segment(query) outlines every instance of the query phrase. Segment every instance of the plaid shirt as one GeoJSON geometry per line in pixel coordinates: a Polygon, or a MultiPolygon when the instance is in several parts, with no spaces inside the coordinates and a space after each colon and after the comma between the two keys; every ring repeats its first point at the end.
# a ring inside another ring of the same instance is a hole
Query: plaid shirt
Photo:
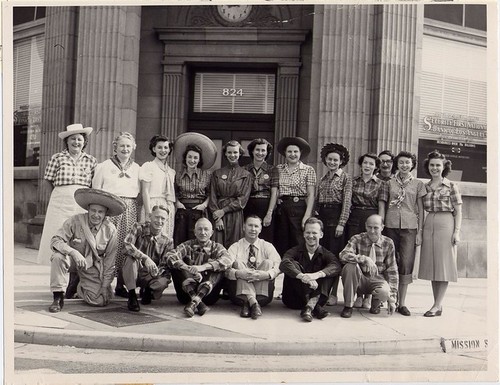
{"type": "Polygon", "coordinates": [[[424,209],[429,212],[453,212],[455,206],[462,204],[462,200],[457,185],[444,177],[443,180],[440,186],[433,191],[430,185],[431,181],[428,182],[425,186],[427,194],[423,198],[424,209]]]}
{"type": "MultiPolygon", "coordinates": [[[[389,206],[386,211],[385,223],[387,228],[410,229],[418,229],[418,199],[420,199],[427,194],[427,192],[423,182],[415,178],[414,177],[405,188],[406,194],[404,199],[398,207],[397,205],[389,206]]],[[[389,202],[394,199],[399,195],[400,187],[394,177],[391,181],[385,182],[389,188],[389,202]]]]}
{"type": "Polygon", "coordinates": [[[135,223],[125,237],[124,242],[125,254],[137,260],[144,261],[148,256],[158,265],[166,256],[167,252],[173,249],[173,240],[165,235],[161,232],[155,235],[151,232],[150,222],[143,223],[135,223]]]}
{"type": "Polygon", "coordinates": [[[66,149],[61,152],[54,154],[49,161],[45,170],[44,178],[49,181],[55,186],[70,185],[76,184],[90,187],[91,185],[97,163],[96,158],[83,152],[76,162],[70,155],[66,149]]]}
{"type": "Polygon", "coordinates": [[[177,173],[175,179],[175,189],[177,198],[182,201],[184,199],[199,199],[204,201],[209,195],[211,177],[212,175],[211,171],[201,169],[197,168],[190,178],[186,168],[184,167],[181,173],[177,173]]]}
{"type": "Polygon", "coordinates": [[[252,185],[250,197],[269,198],[271,194],[271,187],[278,187],[279,181],[279,177],[278,170],[274,167],[265,162],[263,162],[260,168],[256,170],[252,162],[242,167],[251,173],[252,177],[252,185]]]}
{"type": "MultiPolygon", "coordinates": [[[[391,298],[396,299],[399,280],[393,241],[388,237],[381,235],[375,245],[376,264],[378,269],[378,274],[383,276],[390,286],[391,294],[391,298]]],[[[373,243],[366,232],[352,236],[344,249],[340,252],[339,257],[342,263],[356,263],[364,266],[367,258],[369,258],[371,248],[373,243]]]]}
{"type": "Polygon", "coordinates": [[[352,180],[350,176],[341,169],[339,169],[334,173],[328,170],[328,173],[322,177],[317,187],[316,200],[317,204],[327,203],[342,204],[342,208],[338,224],[344,226],[348,219],[351,207],[352,187],[352,180]]]}
{"type": "Polygon", "coordinates": [[[383,201],[387,202],[388,198],[388,187],[386,183],[374,176],[365,183],[361,175],[353,179],[352,194],[352,206],[363,206],[367,207],[378,208],[378,202],[383,201]]]}
{"type": "Polygon", "coordinates": [[[316,173],[313,167],[306,165],[299,161],[299,165],[291,172],[287,163],[277,165],[279,180],[279,188],[280,196],[296,196],[307,197],[307,186],[316,186],[316,173]]]}
{"type": "Polygon", "coordinates": [[[201,265],[208,263],[212,265],[214,271],[224,271],[231,266],[233,262],[227,250],[219,243],[209,240],[204,248],[197,239],[192,239],[180,244],[175,249],[170,251],[166,254],[166,258],[161,264],[165,263],[169,268],[180,269],[186,266],[201,265]]]}

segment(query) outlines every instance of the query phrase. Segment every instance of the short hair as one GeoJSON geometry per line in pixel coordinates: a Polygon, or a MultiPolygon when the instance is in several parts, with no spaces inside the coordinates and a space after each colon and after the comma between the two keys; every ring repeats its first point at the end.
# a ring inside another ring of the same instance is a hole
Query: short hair
{"type": "Polygon", "coordinates": [[[326,158],[331,152],[336,153],[339,155],[341,163],[339,167],[341,168],[345,166],[349,161],[350,157],[348,149],[342,145],[335,143],[328,143],[321,149],[320,156],[322,161],[326,166],[326,158]]]}
{"type": "Polygon", "coordinates": [[[365,226],[369,218],[373,217],[377,217],[379,219],[381,224],[384,225],[384,220],[382,216],[378,214],[373,214],[369,216],[368,216],[366,220],[365,221],[365,226]]]}
{"type": "Polygon", "coordinates": [[[189,151],[192,151],[198,153],[199,155],[200,160],[199,161],[198,166],[200,169],[203,165],[203,156],[202,151],[200,147],[194,144],[190,144],[188,145],[187,145],[182,157],[182,163],[186,166],[187,166],[186,162],[186,158],[189,151]]]}
{"type": "Polygon", "coordinates": [[[417,159],[416,155],[407,151],[400,151],[396,156],[393,161],[392,173],[396,173],[397,169],[398,162],[401,157],[405,157],[411,159],[412,161],[412,167],[410,171],[411,171],[416,168],[417,163],[417,159]]]}
{"type": "Polygon", "coordinates": [[[256,146],[258,145],[262,145],[262,144],[266,145],[267,152],[266,159],[265,157],[266,161],[272,153],[273,149],[273,148],[272,144],[265,139],[263,138],[257,138],[250,142],[247,147],[248,152],[251,159],[253,160],[253,152],[256,146]]]}
{"type": "Polygon", "coordinates": [[[84,143],[82,149],[82,150],[85,149],[88,143],[89,139],[88,135],[84,133],[80,133],[76,134],[73,134],[66,137],[63,140],[66,150],[70,151],[69,150],[68,143],[69,138],[74,135],[82,135],[84,139],[84,143]]]}
{"type": "Polygon", "coordinates": [[[426,174],[430,176],[429,167],[430,160],[435,159],[441,159],[443,163],[443,167],[442,176],[445,177],[448,175],[451,170],[452,163],[451,161],[446,159],[445,155],[441,154],[438,150],[433,150],[433,151],[429,153],[427,157],[424,161],[424,170],[426,174]]]}
{"type": "Polygon", "coordinates": [[[120,132],[114,139],[112,143],[113,146],[113,150],[116,151],[116,147],[120,139],[123,138],[129,139],[132,143],[132,147],[134,151],[136,148],[136,142],[134,136],[128,132],[120,132]]]}
{"type": "Polygon", "coordinates": [[[248,219],[257,219],[259,220],[261,225],[262,225],[262,217],[261,219],[258,215],[254,214],[251,214],[245,217],[245,223],[246,223],[248,219]]]}
{"type": "Polygon", "coordinates": [[[222,151],[225,157],[225,154],[228,147],[238,147],[240,156],[244,155],[244,150],[240,143],[238,141],[234,140],[231,140],[225,144],[222,148],[222,151]]]}
{"type": "Polygon", "coordinates": [[[160,142],[168,142],[169,146],[169,155],[171,154],[173,147],[173,143],[166,137],[162,135],[156,135],[151,138],[149,145],[149,147],[151,154],[156,158],[156,154],[153,149],[160,142]]]}
{"type": "Polygon", "coordinates": [[[162,205],[155,205],[154,207],[153,205],[151,212],[153,212],[157,210],[162,210],[166,212],[168,215],[169,213],[169,209],[166,207],[162,205]]]}
{"type": "Polygon", "coordinates": [[[321,231],[323,231],[324,227],[323,221],[318,218],[314,217],[311,217],[307,219],[304,224],[304,229],[309,224],[318,224],[320,227],[321,231]]]}
{"type": "Polygon", "coordinates": [[[390,150],[385,150],[381,151],[378,155],[379,159],[382,155],[386,155],[390,156],[391,160],[393,160],[395,156],[390,150]]]}
{"type": "Polygon", "coordinates": [[[375,163],[375,168],[376,170],[379,169],[381,161],[375,153],[365,153],[358,158],[358,165],[361,167],[365,157],[371,158],[374,159],[375,163]]]}

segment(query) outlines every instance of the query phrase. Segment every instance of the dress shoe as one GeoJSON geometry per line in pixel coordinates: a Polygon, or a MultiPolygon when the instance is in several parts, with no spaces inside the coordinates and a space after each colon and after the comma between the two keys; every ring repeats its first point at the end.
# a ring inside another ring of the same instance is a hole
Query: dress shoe
{"type": "Polygon", "coordinates": [[[312,313],[316,318],[320,320],[325,318],[331,314],[321,306],[320,305],[316,305],[312,313]]]}
{"type": "Polygon", "coordinates": [[[115,295],[124,298],[128,298],[128,292],[126,288],[122,286],[123,287],[119,287],[115,288],[115,295]]]}
{"type": "Polygon", "coordinates": [[[250,311],[251,318],[255,320],[256,319],[261,316],[262,316],[262,310],[259,304],[257,303],[256,303],[251,306],[250,311]]]}
{"type": "Polygon", "coordinates": [[[184,311],[188,318],[190,318],[194,316],[195,311],[197,307],[197,304],[193,301],[189,302],[184,308],[184,311]]]}
{"type": "Polygon", "coordinates": [[[60,312],[62,309],[64,305],[64,292],[53,292],[53,302],[49,307],[49,312],[53,313],[60,312]]]}
{"type": "Polygon", "coordinates": [[[331,306],[333,306],[337,305],[338,301],[338,297],[334,295],[330,295],[327,301],[326,305],[331,306]]]}
{"type": "Polygon", "coordinates": [[[199,316],[203,316],[206,312],[210,310],[210,308],[202,301],[200,301],[197,307],[198,314],[199,316]]]}
{"type": "Polygon", "coordinates": [[[363,303],[364,301],[362,296],[358,296],[355,301],[353,307],[357,308],[361,308],[363,305],[363,303]]]}
{"type": "Polygon", "coordinates": [[[150,287],[148,286],[143,290],[141,300],[141,304],[146,305],[147,305],[151,304],[152,298],[152,292],[150,287]]]}
{"type": "Polygon", "coordinates": [[[312,313],[312,309],[308,306],[306,306],[301,312],[301,317],[304,321],[308,322],[312,322],[313,318],[312,313]]]}
{"type": "Polygon", "coordinates": [[[407,307],[405,306],[400,306],[397,308],[397,312],[398,312],[403,315],[406,316],[410,316],[411,314],[411,313],[407,307]]]}
{"type": "Polygon", "coordinates": [[[341,317],[344,318],[351,318],[353,310],[353,308],[351,307],[349,307],[345,306],[341,313],[341,317]]]}
{"type": "Polygon", "coordinates": [[[240,315],[241,317],[246,318],[250,317],[250,314],[249,303],[245,301],[242,306],[241,308],[240,315]]]}
{"type": "Polygon", "coordinates": [[[430,317],[441,316],[442,314],[442,309],[434,311],[432,311],[430,310],[424,313],[424,317],[430,317]]]}
{"type": "Polygon", "coordinates": [[[380,312],[380,307],[381,301],[375,298],[371,300],[371,306],[369,312],[372,314],[379,314],[380,312]]]}
{"type": "Polygon", "coordinates": [[[128,309],[131,311],[135,312],[139,312],[140,310],[140,306],[135,292],[134,290],[133,294],[130,294],[128,298],[127,305],[128,309]]]}

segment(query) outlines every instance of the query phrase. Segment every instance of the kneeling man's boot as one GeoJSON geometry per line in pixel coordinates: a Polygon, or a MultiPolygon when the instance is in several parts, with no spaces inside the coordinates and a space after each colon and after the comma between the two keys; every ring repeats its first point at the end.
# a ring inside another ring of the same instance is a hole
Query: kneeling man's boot
{"type": "Polygon", "coordinates": [[[301,315],[300,313],[302,319],[307,322],[311,322],[313,319],[311,306],[307,306],[301,311],[301,315]]]}
{"type": "Polygon", "coordinates": [[[129,310],[131,311],[138,312],[140,311],[140,307],[135,290],[134,288],[133,290],[129,290],[128,294],[128,298],[127,305],[129,310]]]}
{"type": "Polygon", "coordinates": [[[53,292],[53,302],[49,307],[49,312],[53,313],[60,312],[64,305],[64,292],[60,291],[62,292],[53,292]]]}

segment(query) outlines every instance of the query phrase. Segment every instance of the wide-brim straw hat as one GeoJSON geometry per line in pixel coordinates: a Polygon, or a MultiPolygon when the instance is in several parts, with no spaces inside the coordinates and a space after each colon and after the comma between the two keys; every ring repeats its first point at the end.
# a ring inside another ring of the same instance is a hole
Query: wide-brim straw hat
{"type": "Polygon", "coordinates": [[[289,145],[293,145],[298,146],[301,152],[301,158],[304,158],[308,156],[311,150],[309,143],[304,139],[300,137],[284,137],[278,142],[277,150],[281,155],[285,156],[286,149],[289,145]]]}
{"type": "Polygon", "coordinates": [[[74,196],[75,200],[79,206],[86,210],[89,210],[89,205],[93,204],[97,204],[105,207],[108,209],[106,215],[109,216],[116,216],[121,214],[126,210],[126,205],[124,201],[119,197],[114,194],[102,190],[89,188],[81,188],[75,191],[74,196]]]}
{"type": "Polygon", "coordinates": [[[91,127],[83,127],[83,125],[79,123],[75,123],[77,124],[72,124],[67,126],[65,131],[59,133],[58,135],[60,139],[63,139],[72,135],[77,134],[84,134],[88,135],[92,132],[93,128],[91,127]]]}
{"type": "Polygon", "coordinates": [[[176,160],[182,165],[184,160],[183,157],[184,153],[188,145],[195,145],[200,148],[202,152],[201,156],[203,160],[203,164],[202,169],[208,169],[212,167],[215,162],[217,155],[217,149],[215,145],[211,139],[204,135],[199,133],[192,132],[188,132],[182,134],[177,137],[174,143],[174,155],[176,160]]]}

